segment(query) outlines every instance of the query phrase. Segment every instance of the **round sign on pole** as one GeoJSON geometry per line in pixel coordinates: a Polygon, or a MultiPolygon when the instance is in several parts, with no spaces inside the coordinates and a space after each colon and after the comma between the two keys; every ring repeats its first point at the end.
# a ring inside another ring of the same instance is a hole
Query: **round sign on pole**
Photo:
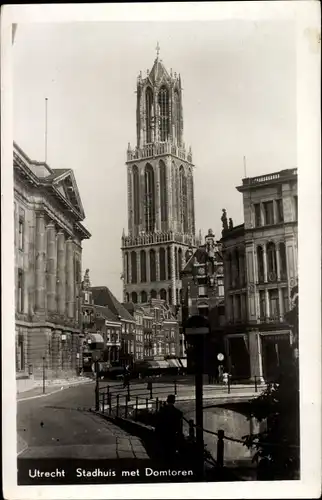
{"type": "Polygon", "coordinates": [[[218,353],[217,358],[219,361],[223,361],[224,359],[224,354],[220,353],[218,353]]]}

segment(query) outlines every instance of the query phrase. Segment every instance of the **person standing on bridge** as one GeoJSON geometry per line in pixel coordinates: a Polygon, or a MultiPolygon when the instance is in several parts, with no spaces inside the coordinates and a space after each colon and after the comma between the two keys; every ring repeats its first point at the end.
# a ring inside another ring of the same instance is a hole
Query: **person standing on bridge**
{"type": "Polygon", "coordinates": [[[166,404],[160,408],[156,418],[156,425],[155,430],[158,449],[161,459],[165,460],[170,462],[174,460],[181,439],[183,435],[183,412],[174,406],[175,400],[175,395],[168,395],[166,404]]]}

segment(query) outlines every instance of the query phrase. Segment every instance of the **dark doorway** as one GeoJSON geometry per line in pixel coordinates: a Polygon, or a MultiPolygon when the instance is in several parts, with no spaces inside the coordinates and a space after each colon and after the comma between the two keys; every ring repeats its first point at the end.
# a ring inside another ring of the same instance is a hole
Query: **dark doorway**
{"type": "Polygon", "coordinates": [[[289,358],[290,348],[290,338],[288,334],[277,334],[273,335],[266,335],[261,338],[262,346],[263,374],[264,379],[269,382],[275,381],[283,370],[289,358]]]}

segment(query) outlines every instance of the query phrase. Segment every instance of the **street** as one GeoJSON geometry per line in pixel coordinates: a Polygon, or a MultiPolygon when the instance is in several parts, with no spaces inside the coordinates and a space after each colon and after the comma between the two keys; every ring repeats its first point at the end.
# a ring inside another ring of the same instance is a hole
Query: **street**
{"type": "Polygon", "coordinates": [[[135,458],[146,458],[145,450],[138,439],[128,434],[117,427],[88,411],[94,405],[94,384],[85,384],[66,389],[54,394],[33,399],[17,402],[17,416],[18,452],[19,458],[60,458],[64,457],[101,458],[109,456],[113,458],[121,458],[130,454],[135,458]]]}

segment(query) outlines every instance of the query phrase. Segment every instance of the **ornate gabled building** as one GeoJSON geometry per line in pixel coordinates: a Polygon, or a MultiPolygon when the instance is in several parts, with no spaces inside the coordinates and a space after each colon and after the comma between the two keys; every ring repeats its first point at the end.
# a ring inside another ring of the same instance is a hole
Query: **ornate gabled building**
{"type": "Polygon", "coordinates": [[[137,80],[137,144],[133,150],[129,144],[127,152],[128,210],[128,235],[123,232],[122,241],[123,275],[124,285],[124,302],[146,303],[151,299],[161,299],[174,306],[180,303],[181,291],[180,273],[185,264],[188,248],[196,248],[194,202],[193,168],[191,148],[187,152],[183,140],[183,113],[181,77],[174,72],[168,73],[157,54],[152,70],[144,77],[140,74],[137,80]]]}
{"type": "Polygon", "coordinates": [[[73,171],[69,169],[52,169],[44,162],[33,161],[14,143],[13,154],[14,192],[14,216],[16,329],[16,368],[18,376],[28,375],[28,371],[34,375],[41,374],[45,362],[47,377],[54,377],[76,372],[79,362],[81,324],[80,311],[81,270],[82,256],[82,241],[89,238],[90,234],[82,224],[85,216],[73,171]]]}
{"type": "MultiPolygon", "coordinates": [[[[182,280],[183,295],[182,304],[182,323],[184,324],[188,318],[194,315],[202,315],[208,318],[210,326],[210,331],[205,340],[205,347],[204,372],[210,375],[217,375],[218,360],[217,355],[224,352],[224,333],[225,315],[223,261],[220,242],[216,241],[213,231],[210,228],[205,238],[205,244],[200,246],[192,253],[181,274],[182,280]]],[[[188,370],[194,372],[194,367],[193,350],[186,344],[187,352],[188,370]]],[[[182,329],[180,344],[184,347],[184,337],[182,329]]]]}

